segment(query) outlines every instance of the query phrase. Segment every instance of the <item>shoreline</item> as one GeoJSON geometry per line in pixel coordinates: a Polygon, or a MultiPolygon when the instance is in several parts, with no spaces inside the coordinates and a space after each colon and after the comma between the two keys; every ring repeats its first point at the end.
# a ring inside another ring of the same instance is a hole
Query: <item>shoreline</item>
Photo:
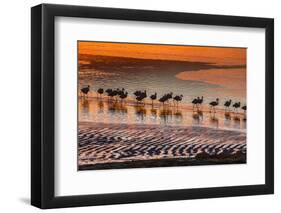
{"type": "Polygon", "coordinates": [[[87,128],[92,128],[89,126],[93,125],[94,126],[98,125],[101,126],[114,125],[122,127],[123,126],[136,126],[144,128],[158,128],[156,127],[163,128],[201,128],[214,130],[223,131],[238,132],[242,133],[246,133],[247,130],[245,129],[239,129],[229,128],[223,127],[225,128],[220,128],[209,126],[199,125],[195,125],[189,126],[177,124],[179,125],[177,125],[155,124],[149,124],[131,123],[130,124],[124,123],[114,123],[116,122],[108,123],[104,122],[88,121],[79,121],[78,124],[79,122],[78,130],[80,125],[84,127],[87,126],[87,128]]]}
{"type": "Polygon", "coordinates": [[[161,159],[145,160],[141,160],[122,162],[101,163],[85,165],[78,165],[78,170],[80,171],[91,170],[97,170],[118,169],[122,169],[143,168],[166,167],[171,167],[192,166],[203,166],[218,165],[239,164],[245,164],[246,162],[246,155],[242,156],[240,156],[235,159],[225,159],[222,161],[219,159],[214,158],[197,160],[195,159],[185,159],[181,158],[173,159],[161,159]]]}

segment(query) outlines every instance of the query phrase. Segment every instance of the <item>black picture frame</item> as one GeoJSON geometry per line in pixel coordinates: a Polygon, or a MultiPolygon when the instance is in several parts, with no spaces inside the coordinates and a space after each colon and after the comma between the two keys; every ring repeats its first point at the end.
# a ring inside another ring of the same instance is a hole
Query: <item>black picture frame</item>
{"type": "Polygon", "coordinates": [[[176,200],[206,198],[268,194],[274,193],[274,20],[269,18],[245,17],[201,14],[123,9],[119,9],[96,7],[57,5],[49,4],[42,4],[31,8],[31,125],[31,204],[43,209],[52,208],[114,204],[148,202],[176,200]],[[245,27],[256,28],[264,28],[266,36],[265,61],[266,108],[265,163],[265,184],[258,185],[230,186],[209,188],[189,189],[120,193],[64,196],[56,197],[54,193],[55,189],[54,151],[55,127],[55,89],[54,80],[55,76],[54,61],[55,57],[54,36],[54,29],[55,17],[68,17],[93,18],[137,21],[190,24],[245,27]]]}

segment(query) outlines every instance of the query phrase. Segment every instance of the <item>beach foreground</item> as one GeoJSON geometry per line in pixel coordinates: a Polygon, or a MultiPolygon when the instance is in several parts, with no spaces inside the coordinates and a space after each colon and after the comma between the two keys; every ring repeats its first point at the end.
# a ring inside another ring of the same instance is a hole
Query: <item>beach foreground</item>
{"type": "Polygon", "coordinates": [[[83,122],[79,121],[78,148],[78,170],[99,169],[136,168],[197,165],[225,164],[246,163],[246,133],[242,131],[236,131],[194,126],[173,126],[151,125],[129,124],[114,124],[90,122],[83,122]]]}

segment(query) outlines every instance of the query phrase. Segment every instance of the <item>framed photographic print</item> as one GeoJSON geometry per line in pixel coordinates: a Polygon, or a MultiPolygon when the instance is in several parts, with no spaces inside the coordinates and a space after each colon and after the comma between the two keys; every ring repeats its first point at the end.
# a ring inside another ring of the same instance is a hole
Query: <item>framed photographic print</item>
{"type": "Polygon", "coordinates": [[[274,20],[269,18],[261,18],[137,10],[43,4],[31,8],[32,68],[32,111],[31,204],[41,208],[51,208],[145,202],[267,194],[274,193],[274,154],[273,150],[274,130],[274,20]]]}

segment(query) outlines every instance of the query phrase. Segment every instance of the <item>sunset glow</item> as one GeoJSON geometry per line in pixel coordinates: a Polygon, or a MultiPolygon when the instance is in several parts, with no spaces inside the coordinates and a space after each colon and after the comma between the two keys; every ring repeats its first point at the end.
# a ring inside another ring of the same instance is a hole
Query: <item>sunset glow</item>
{"type": "Polygon", "coordinates": [[[218,65],[246,65],[246,48],[226,48],[216,47],[194,46],[187,46],[165,45],[143,44],[114,43],[96,42],[78,42],[79,54],[84,54],[106,56],[111,56],[126,57],[148,59],[174,60],[185,61],[185,60],[192,61],[214,63],[218,65]]]}

